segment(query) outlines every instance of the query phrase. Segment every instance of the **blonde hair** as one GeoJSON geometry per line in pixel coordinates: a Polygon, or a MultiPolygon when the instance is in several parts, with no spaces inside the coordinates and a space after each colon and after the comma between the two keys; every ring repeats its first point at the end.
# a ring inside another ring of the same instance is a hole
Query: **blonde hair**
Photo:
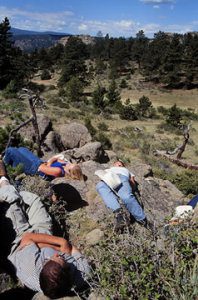
{"type": "Polygon", "coordinates": [[[75,164],[69,171],[69,177],[76,180],[83,180],[84,178],[84,174],[83,176],[82,170],[78,164],[75,164]]]}

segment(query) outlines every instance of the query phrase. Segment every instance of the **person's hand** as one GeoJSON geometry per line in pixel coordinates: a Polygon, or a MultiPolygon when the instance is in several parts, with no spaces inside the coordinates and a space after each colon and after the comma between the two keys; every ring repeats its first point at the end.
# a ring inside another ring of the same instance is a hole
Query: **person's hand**
{"type": "Polygon", "coordinates": [[[68,254],[71,254],[72,248],[73,248],[71,244],[66,240],[64,238],[64,240],[61,245],[60,248],[60,252],[68,254]]]}
{"type": "Polygon", "coordinates": [[[71,255],[73,255],[75,253],[80,253],[80,250],[74,246],[72,246],[71,255]]]}
{"type": "Polygon", "coordinates": [[[25,238],[27,237],[24,235],[21,240],[19,245],[18,248],[20,250],[29,245],[33,243],[33,241],[25,238]]]}

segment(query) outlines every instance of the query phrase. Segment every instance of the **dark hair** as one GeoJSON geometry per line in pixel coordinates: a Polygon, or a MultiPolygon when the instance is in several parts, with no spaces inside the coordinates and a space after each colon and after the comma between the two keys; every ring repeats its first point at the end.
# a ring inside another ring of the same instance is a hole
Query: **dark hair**
{"type": "Polygon", "coordinates": [[[66,262],[64,267],[60,265],[60,264],[52,260],[49,260],[43,267],[40,274],[39,280],[41,289],[46,296],[53,299],[60,298],[64,296],[71,291],[71,289],[73,282],[70,265],[66,262]]]}

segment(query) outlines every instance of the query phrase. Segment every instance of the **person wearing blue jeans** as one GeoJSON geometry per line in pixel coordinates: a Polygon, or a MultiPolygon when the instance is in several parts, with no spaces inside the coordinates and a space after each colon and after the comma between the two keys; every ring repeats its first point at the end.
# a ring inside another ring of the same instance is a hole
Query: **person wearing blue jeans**
{"type": "Polygon", "coordinates": [[[82,180],[83,176],[82,171],[80,167],[77,163],[72,163],[68,161],[59,158],[60,155],[56,155],[51,158],[46,162],[43,161],[28,149],[24,147],[18,147],[20,148],[13,147],[9,147],[5,150],[5,154],[3,160],[6,165],[10,165],[14,168],[20,164],[23,168],[23,172],[28,175],[33,175],[37,174],[44,178],[44,179],[51,180],[57,177],[65,177],[63,176],[69,177],[72,179],[82,180]]]}
{"type": "Polygon", "coordinates": [[[113,164],[115,165],[109,169],[110,171],[119,176],[121,182],[119,186],[113,190],[103,181],[102,180],[96,185],[96,189],[99,194],[103,200],[106,206],[112,210],[114,212],[119,212],[121,208],[121,206],[118,200],[118,198],[120,198],[132,217],[138,222],[146,226],[147,225],[147,221],[146,216],[143,209],[133,194],[132,187],[133,182],[134,184],[134,175],[129,172],[120,161],[113,164]]]}

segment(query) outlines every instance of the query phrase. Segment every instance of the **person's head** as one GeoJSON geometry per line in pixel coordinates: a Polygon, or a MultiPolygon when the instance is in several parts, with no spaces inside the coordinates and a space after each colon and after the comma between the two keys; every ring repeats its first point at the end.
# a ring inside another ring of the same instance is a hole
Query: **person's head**
{"type": "Polygon", "coordinates": [[[68,175],[67,173],[69,173],[69,176],[73,179],[79,180],[83,180],[84,178],[82,171],[82,170],[79,165],[75,163],[72,163],[70,164],[65,167],[66,169],[66,176],[68,175]]]}
{"type": "Polygon", "coordinates": [[[56,253],[53,257],[46,262],[41,271],[39,279],[41,289],[46,296],[53,299],[60,298],[64,296],[70,292],[73,284],[73,279],[72,277],[70,265],[61,257],[59,257],[56,253]]]}
{"type": "Polygon", "coordinates": [[[116,160],[118,161],[115,161],[113,165],[116,167],[124,167],[125,166],[123,162],[120,160],[116,160]]]}

